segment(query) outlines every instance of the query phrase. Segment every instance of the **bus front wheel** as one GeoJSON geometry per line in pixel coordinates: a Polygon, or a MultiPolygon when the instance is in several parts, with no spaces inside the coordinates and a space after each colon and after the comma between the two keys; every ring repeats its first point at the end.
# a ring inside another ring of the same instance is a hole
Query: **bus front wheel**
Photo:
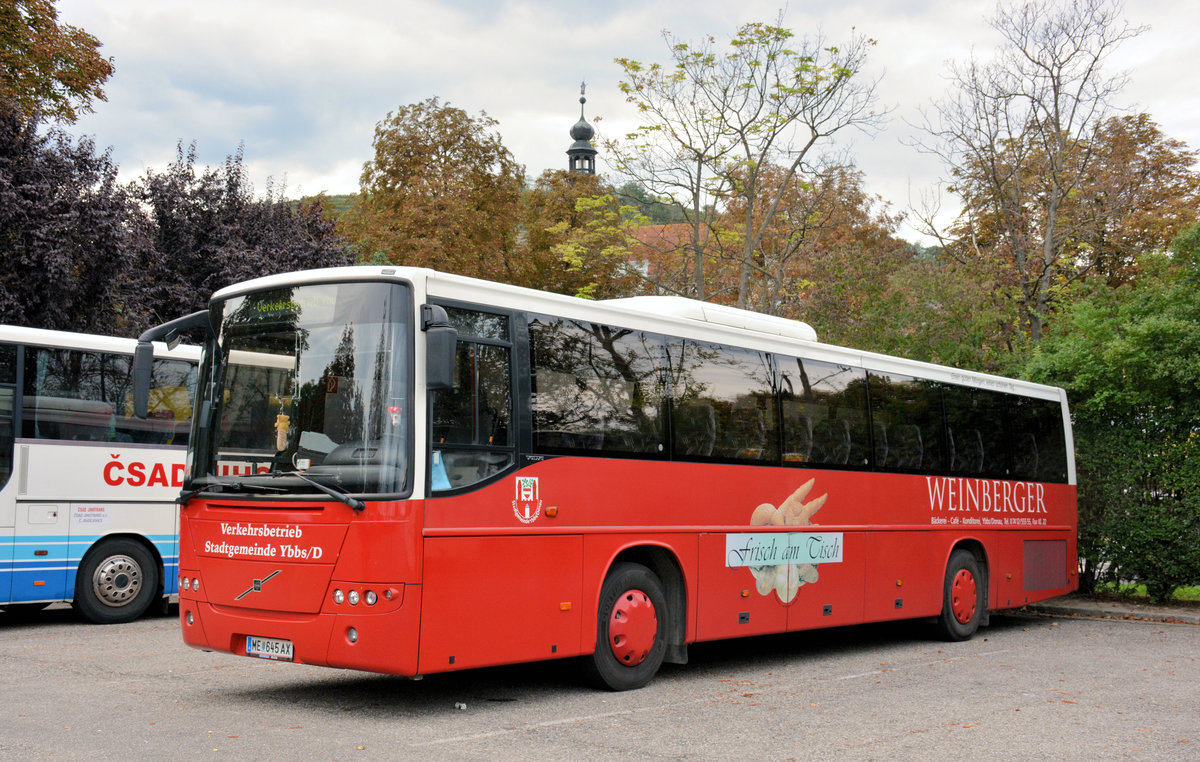
{"type": "Polygon", "coordinates": [[[141,544],[129,539],[111,539],[102,541],[86,553],[78,569],[75,588],[74,607],[83,618],[96,624],[111,624],[131,622],[141,616],[150,606],[159,589],[158,567],[151,555],[141,544]]]}
{"type": "Polygon", "coordinates": [[[666,644],[665,637],[668,612],[662,583],[654,573],[644,566],[633,563],[619,563],[612,568],[602,586],[598,611],[598,624],[596,648],[589,665],[592,678],[602,686],[618,691],[640,688],[652,679],[663,662],[666,644]]]}
{"type": "Polygon", "coordinates": [[[942,610],[938,620],[938,630],[943,639],[950,641],[963,641],[971,638],[979,628],[985,610],[987,594],[985,582],[978,559],[970,551],[960,548],[952,553],[947,567],[944,581],[942,610]]]}

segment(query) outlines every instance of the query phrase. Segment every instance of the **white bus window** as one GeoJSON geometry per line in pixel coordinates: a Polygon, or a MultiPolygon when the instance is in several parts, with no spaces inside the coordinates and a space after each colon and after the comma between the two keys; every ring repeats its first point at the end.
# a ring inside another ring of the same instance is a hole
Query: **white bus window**
{"type": "Polygon", "coordinates": [[[192,412],[191,400],[195,389],[195,363],[178,360],[159,359],[154,362],[149,401],[149,415],[144,421],[132,415],[131,356],[123,354],[36,347],[28,347],[25,354],[24,394],[22,403],[23,437],[35,439],[186,445],[192,412]]]}
{"type": "Polygon", "coordinates": [[[133,441],[128,435],[118,436],[114,418],[117,400],[123,403],[127,394],[131,391],[129,373],[130,360],[128,356],[69,350],[31,347],[26,350],[23,406],[22,413],[23,437],[35,439],[54,439],[74,441],[133,441]]]}
{"type": "Polygon", "coordinates": [[[14,405],[16,369],[16,347],[9,345],[0,345],[0,488],[6,484],[12,470],[14,439],[14,405]]]}
{"type": "Polygon", "coordinates": [[[195,395],[196,381],[196,367],[194,363],[176,360],[157,359],[153,365],[147,420],[139,420],[132,415],[132,398],[128,398],[122,416],[116,420],[117,433],[127,432],[132,440],[139,443],[183,445],[187,444],[193,410],[191,402],[195,395]]]}

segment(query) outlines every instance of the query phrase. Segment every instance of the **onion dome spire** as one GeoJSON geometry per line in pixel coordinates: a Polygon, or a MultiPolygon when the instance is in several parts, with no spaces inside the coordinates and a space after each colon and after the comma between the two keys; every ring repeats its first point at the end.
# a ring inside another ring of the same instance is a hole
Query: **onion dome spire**
{"type": "Polygon", "coordinates": [[[595,174],[595,157],[598,152],[590,143],[595,134],[595,129],[585,120],[584,111],[586,83],[582,81],[580,91],[580,119],[571,127],[570,135],[574,142],[566,152],[569,158],[569,171],[590,174],[595,174]]]}

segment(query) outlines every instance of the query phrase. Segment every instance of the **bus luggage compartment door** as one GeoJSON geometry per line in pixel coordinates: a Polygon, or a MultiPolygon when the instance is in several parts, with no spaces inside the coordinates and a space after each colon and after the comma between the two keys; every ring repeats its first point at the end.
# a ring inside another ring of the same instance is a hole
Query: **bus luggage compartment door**
{"type": "Polygon", "coordinates": [[[582,536],[458,537],[429,538],[425,543],[419,671],[423,673],[579,655],[582,615],[595,605],[581,600],[582,536]]]}
{"type": "Polygon", "coordinates": [[[68,505],[61,503],[18,502],[16,508],[16,525],[12,561],[11,602],[61,600],[71,597],[66,595],[67,567],[69,563],[68,525],[69,519],[68,505]]]}

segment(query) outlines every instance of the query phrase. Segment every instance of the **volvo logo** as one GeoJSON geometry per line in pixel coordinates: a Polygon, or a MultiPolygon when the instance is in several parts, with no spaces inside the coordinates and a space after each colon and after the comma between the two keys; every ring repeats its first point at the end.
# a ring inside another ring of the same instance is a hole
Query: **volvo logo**
{"type": "Polygon", "coordinates": [[[239,595],[233,600],[237,601],[240,600],[253,592],[261,592],[264,583],[280,573],[281,573],[281,570],[277,570],[261,579],[254,579],[251,586],[245,591],[239,595]]]}

